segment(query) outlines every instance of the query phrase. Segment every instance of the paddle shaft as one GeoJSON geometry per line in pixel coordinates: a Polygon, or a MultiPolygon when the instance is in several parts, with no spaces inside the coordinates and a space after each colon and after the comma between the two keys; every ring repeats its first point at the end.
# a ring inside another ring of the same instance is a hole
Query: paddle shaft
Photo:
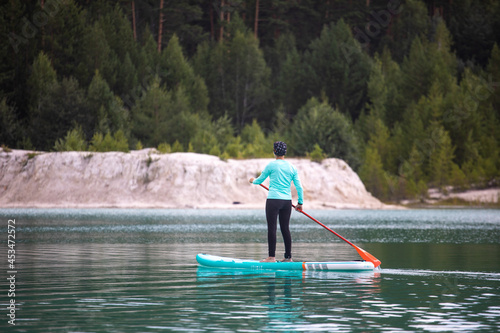
{"type": "MultiPolygon", "coordinates": [[[[318,224],[338,237],[350,245],[355,248],[358,253],[364,259],[371,262],[377,267],[381,264],[380,260],[379,260],[372,255],[357,246],[340,235],[319,221],[303,211],[303,210],[298,211],[303,214],[318,224]]],[[[262,184],[259,184],[260,186],[269,191],[269,188],[262,184]]],[[[292,204],[292,205],[295,209],[296,206],[292,204]]]]}

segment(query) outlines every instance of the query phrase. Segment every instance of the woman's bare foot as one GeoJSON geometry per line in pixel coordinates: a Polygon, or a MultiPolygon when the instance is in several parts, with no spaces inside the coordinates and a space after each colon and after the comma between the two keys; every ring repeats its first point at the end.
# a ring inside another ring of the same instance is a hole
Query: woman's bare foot
{"type": "Polygon", "coordinates": [[[267,258],[259,261],[262,262],[276,262],[276,261],[275,257],[269,257],[267,258]]]}
{"type": "Polygon", "coordinates": [[[293,262],[292,258],[286,258],[282,260],[280,261],[282,262],[293,262]]]}

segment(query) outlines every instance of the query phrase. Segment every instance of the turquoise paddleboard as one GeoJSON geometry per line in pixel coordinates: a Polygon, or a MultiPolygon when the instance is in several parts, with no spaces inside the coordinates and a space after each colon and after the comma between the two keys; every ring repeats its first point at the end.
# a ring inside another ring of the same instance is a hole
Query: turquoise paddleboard
{"type": "Polygon", "coordinates": [[[201,265],[209,267],[239,269],[264,270],[313,270],[336,271],[373,271],[374,267],[373,263],[365,261],[350,261],[328,262],[277,262],[273,263],[267,262],[260,262],[256,260],[246,259],[240,259],[218,256],[207,254],[198,254],[196,257],[197,262],[201,265]]]}

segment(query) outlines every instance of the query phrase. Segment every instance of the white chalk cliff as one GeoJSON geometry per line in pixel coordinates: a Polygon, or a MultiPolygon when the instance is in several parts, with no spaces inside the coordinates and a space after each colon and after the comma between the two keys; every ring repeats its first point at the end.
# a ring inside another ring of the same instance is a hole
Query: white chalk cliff
{"type": "MultiPolygon", "coordinates": [[[[128,153],[114,152],[105,153],[75,152],[28,154],[31,152],[19,150],[8,152],[0,151],[0,207],[68,207],[171,208],[263,208],[267,193],[262,187],[250,184],[247,179],[257,176],[271,159],[229,160],[225,162],[214,156],[191,153],[160,154],[153,148],[128,153]]],[[[359,177],[344,161],[333,158],[324,160],[321,164],[304,159],[287,158],[298,170],[304,190],[305,209],[315,208],[383,208],[387,207],[367,192],[359,177]]],[[[292,185],[295,204],[297,199],[295,189],[292,185]]]]}

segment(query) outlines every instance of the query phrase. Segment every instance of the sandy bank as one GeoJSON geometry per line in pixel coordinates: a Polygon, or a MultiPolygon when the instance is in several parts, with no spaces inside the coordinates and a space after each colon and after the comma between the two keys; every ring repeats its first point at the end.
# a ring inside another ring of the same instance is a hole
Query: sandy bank
{"type": "Polygon", "coordinates": [[[468,202],[479,204],[495,204],[499,203],[500,195],[500,188],[489,188],[485,189],[474,189],[461,192],[454,192],[444,193],[437,189],[430,189],[429,194],[428,203],[432,203],[457,198],[462,200],[468,202]]]}
{"type": "MultiPolygon", "coordinates": [[[[0,152],[0,207],[76,207],[163,208],[263,208],[267,192],[261,187],[249,184],[247,179],[257,175],[271,159],[229,160],[225,162],[214,156],[190,153],[159,154],[153,148],[127,153],[114,152],[104,153],[75,152],[30,154],[30,152],[19,150],[0,152]]],[[[356,173],[342,160],[332,158],[324,160],[321,164],[304,159],[287,159],[298,168],[305,193],[305,209],[329,208],[367,208],[372,209],[391,208],[372,196],[366,189],[356,173]]],[[[297,195],[293,192],[295,203],[297,195]]]]}

